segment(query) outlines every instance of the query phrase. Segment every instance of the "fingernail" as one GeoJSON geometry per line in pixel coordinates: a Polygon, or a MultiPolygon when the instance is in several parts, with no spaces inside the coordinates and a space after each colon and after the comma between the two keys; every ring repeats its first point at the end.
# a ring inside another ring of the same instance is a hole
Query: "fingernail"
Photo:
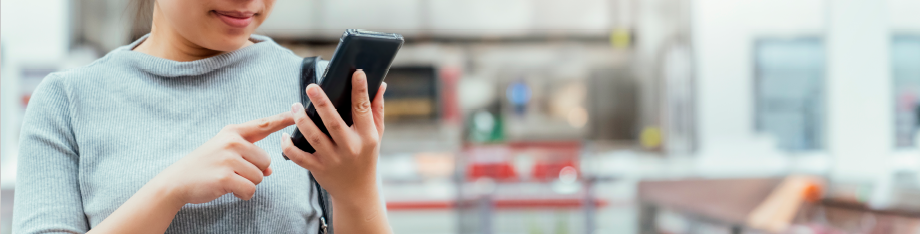
{"type": "Polygon", "coordinates": [[[289,138],[290,138],[290,135],[288,133],[284,132],[282,134],[282,139],[289,138]]]}
{"type": "Polygon", "coordinates": [[[291,113],[293,116],[296,112],[296,111],[297,107],[296,109],[297,104],[300,104],[298,103],[293,103],[291,106],[291,113]]]}
{"type": "Polygon", "coordinates": [[[307,88],[307,94],[310,96],[314,96],[318,94],[316,88],[317,90],[318,86],[314,84],[309,84],[307,88]]]}

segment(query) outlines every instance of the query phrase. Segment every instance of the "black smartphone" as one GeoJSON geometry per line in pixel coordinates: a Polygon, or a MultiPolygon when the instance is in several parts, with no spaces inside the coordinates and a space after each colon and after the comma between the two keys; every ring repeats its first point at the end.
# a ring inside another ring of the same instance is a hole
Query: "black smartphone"
{"type": "MultiPolygon", "coordinates": [[[[389,69],[398,51],[404,42],[404,38],[400,34],[376,32],[358,29],[348,29],[344,33],[331,59],[321,77],[316,81],[326,94],[341,117],[348,126],[353,125],[351,101],[352,74],[358,69],[362,69],[366,73],[368,86],[369,97],[373,100],[389,69]]],[[[311,102],[305,108],[308,116],[325,135],[329,136],[328,130],[311,102]]],[[[291,136],[294,144],[303,151],[312,153],[316,151],[298,129],[291,136]]]]}

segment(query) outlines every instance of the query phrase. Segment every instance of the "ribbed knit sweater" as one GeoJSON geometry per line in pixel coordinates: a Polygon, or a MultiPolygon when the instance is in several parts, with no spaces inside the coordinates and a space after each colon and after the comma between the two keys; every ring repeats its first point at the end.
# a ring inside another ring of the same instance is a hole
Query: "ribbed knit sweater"
{"type": "MultiPolygon", "coordinates": [[[[299,78],[301,58],[266,37],[253,35],[254,44],[229,53],[191,62],[175,62],[131,50],[145,38],[114,50],[88,66],[50,74],[38,86],[28,104],[21,130],[13,221],[13,233],[83,233],[101,222],[157,174],[211,138],[226,125],[239,123],[288,111],[292,103],[300,100],[299,78]]],[[[281,158],[280,132],[293,132],[292,126],[255,143],[271,155],[273,174],[262,181],[252,199],[245,201],[228,194],[208,203],[185,205],[171,223],[166,233],[316,233],[319,210],[307,170],[281,158]]]]}

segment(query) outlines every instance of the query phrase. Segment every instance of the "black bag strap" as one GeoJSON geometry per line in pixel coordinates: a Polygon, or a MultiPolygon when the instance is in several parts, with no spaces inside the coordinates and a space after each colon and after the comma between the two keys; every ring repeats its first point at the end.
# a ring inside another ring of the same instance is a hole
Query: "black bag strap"
{"type": "MultiPolygon", "coordinates": [[[[309,177],[315,187],[319,205],[322,213],[320,216],[320,220],[319,233],[324,234],[333,234],[334,232],[332,225],[332,208],[331,206],[328,192],[318,183],[312,173],[313,172],[309,172],[309,177]]],[[[309,84],[316,83],[320,79],[317,76],[317,66],[322,57],[316,56],[314,57],[307,57],[303,59],[300,81],[300,90],[301,102],[305,106],[309,103],[309,99],[305,93],[305,89],[309,84]]],[[[285,155],[284,155],[283,156],[286,160],[290,159],[285,155]]],[[[295,134],[299,133],[299,130],[295,129],[295,134]]]]}

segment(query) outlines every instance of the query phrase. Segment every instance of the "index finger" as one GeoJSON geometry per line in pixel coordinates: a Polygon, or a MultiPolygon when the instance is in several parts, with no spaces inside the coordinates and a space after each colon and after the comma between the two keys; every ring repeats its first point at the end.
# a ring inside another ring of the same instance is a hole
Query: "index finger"
{"type": "Polygon", "coordinates": [[[289,111],[272,116],[249,121],[241,124],[238,124],[235,129],[237,133],[247,141],[254,143],[263,139],[272,133],[278,131],[295,123],[291,113],[289,111]]]}

